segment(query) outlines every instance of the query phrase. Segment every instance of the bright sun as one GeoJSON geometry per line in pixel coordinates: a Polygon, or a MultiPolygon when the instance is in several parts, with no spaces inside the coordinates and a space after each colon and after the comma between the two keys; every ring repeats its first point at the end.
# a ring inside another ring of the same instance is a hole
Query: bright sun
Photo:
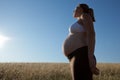
{"type": "Polygon", "coordinates": [[[8,40],[10,40],[10,38],[2,35],[0,35],[0,48],[4,48],[3,47],[8,40]]]}

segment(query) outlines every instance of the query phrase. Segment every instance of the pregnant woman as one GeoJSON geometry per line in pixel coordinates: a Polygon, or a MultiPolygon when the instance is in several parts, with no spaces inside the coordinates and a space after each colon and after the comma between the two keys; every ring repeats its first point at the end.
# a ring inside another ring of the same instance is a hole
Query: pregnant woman
{"type": "Polygon", "coordinates": [[[69,27],[69,34],[65,40],[63,46],[63,51],[66,57],[69,59],[70,63],[70,64],[72,75],[73,80],[93,80],[93,74],[99,75],[99,71],[96,67],[96,60],[94,55],[95,41],[95,33],[94,26],[93,22],[95,22],[93,11],[92,7],[91,9],[87,4],[80,4],[75,8],[73,16],[77,19],[77,21],[69,27]]]}

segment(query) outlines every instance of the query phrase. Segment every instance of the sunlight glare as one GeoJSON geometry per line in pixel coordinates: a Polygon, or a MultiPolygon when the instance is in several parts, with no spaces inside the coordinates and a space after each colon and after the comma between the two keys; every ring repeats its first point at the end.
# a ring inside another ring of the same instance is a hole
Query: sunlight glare
{"type": "Polygon", "coordinates": [[[3,47],[8,40],[10,40],[10,38],[2,35],[0,35],[0,48],[4,48],[3,47]]]}

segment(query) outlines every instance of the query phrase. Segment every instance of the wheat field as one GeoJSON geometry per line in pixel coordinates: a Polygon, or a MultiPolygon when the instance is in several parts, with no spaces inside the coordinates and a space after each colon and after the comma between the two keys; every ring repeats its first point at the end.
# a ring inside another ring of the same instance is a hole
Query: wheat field
{"type": "MultiPolygon", "coordinates": [[[[0,80],[72,80],[71,78],[70,67],[68,63],[0,63],[0,80]]],[[[94,74],[94,80],[120,80],[120,64],[114,63],[115,64],[109,63],[99,63],[97,66],[100,70],[101,71],[99,76],[95,76],[94,74]]]]}

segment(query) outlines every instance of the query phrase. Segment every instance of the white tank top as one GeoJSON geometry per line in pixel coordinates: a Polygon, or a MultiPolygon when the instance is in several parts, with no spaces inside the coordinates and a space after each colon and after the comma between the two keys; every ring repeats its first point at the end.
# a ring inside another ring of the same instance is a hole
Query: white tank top
{"type": "Polygon", "coordinates": [[[77,22],[73,24],[69,29],[69,33],[73,33],[82,32],[86,32],[83,26],[77,22]]]}

